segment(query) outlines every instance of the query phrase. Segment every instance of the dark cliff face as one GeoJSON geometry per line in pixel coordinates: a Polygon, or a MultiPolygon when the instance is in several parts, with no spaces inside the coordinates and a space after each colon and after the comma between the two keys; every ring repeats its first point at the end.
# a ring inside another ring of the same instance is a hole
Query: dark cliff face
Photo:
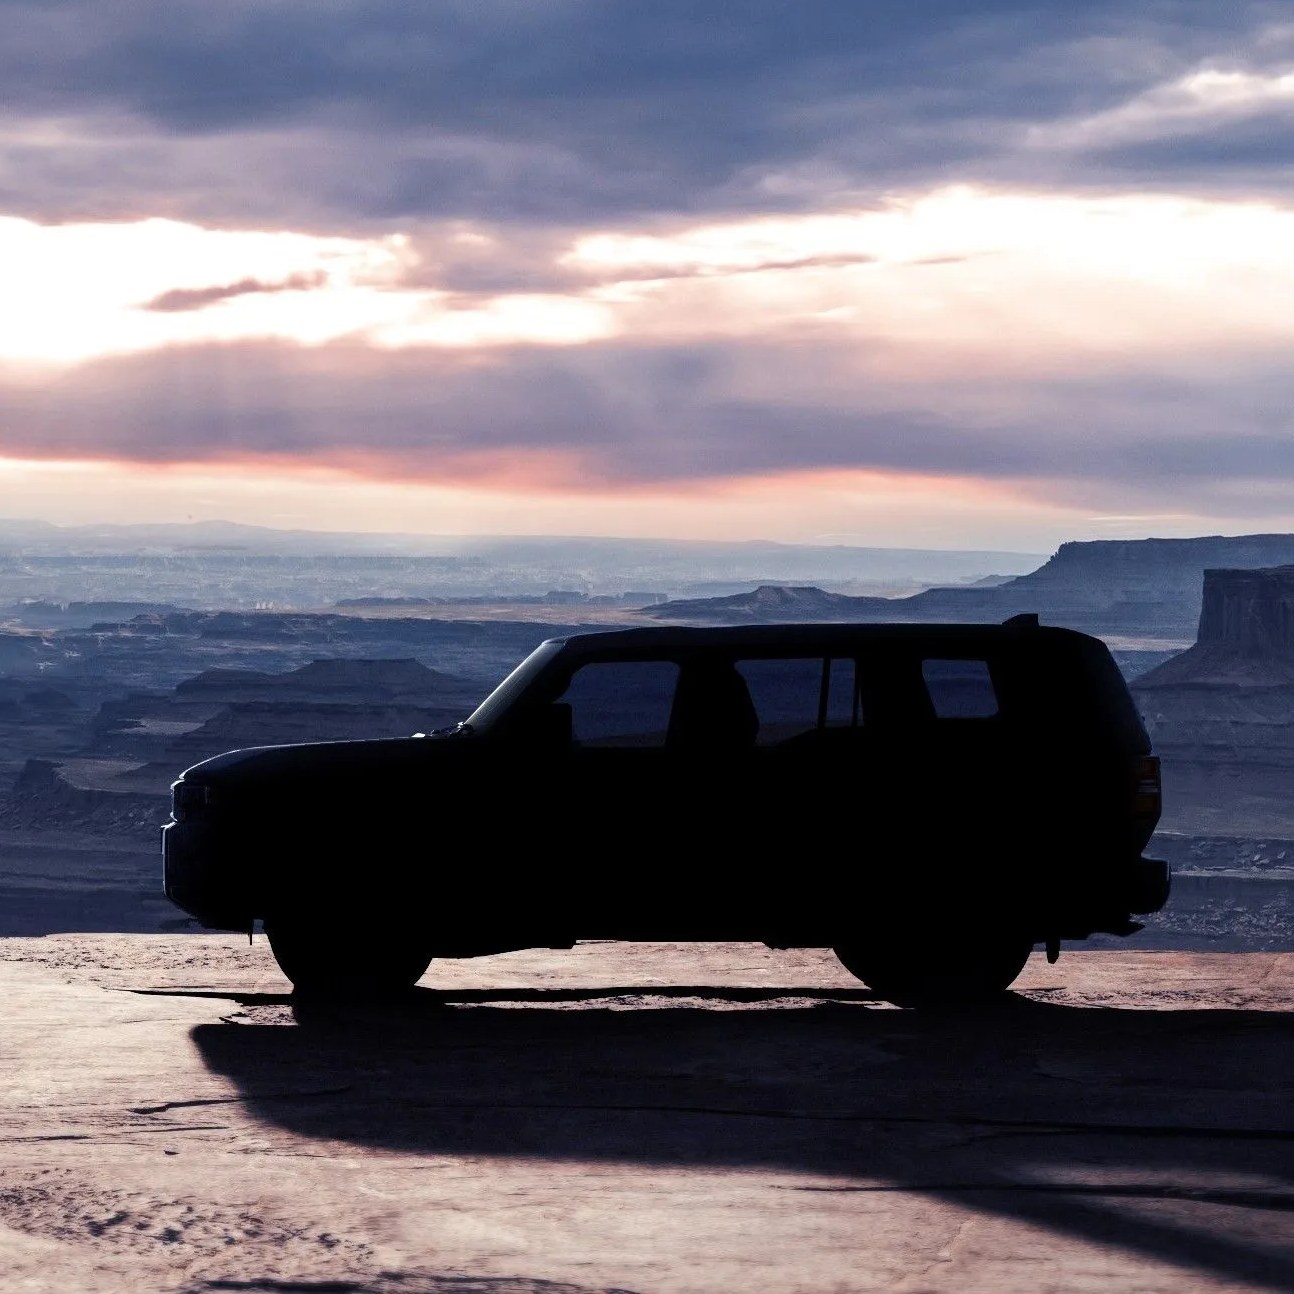
{"type": "Polygon", "coordinates": [[[1214,566],[1240,569],[1267,568],[1294,562],[1294,534],[1238,536],[1208,536],[1174,539],[1072,541],[1062,544],[1046,565],[1012,582],[1017,586],[1080,578],[1101,583],[1152,582],[1161,588],[1185,588],[1198,593],[1201,572],[1214,566]]]}
{"type": "Polygon", "coordinates": [[[1222,569],[1205,571],[1197,641],[1190,649],[1136,679],[1134,689],[1144,692],[1177,688],[1288,688],[1294,684],[1294,564],[1261,570],[1222,569]]]}
{"type": "Polygon", "coordinates": [[[1165,824],[1169,829],[1223,829],[1239,834],[1279,824],[1281,832],[1294,831],[1294,599],[1294,564],[1259,570],[1212,569],[1205,572],[1198,638],[1194,646],[1135,679],[1131,686],[1155,748],[1164,760],[1165,824]]]}
{"type": "Polygon", "coordinates": [[[764,586],[752,592],[704,599],[674,600],[646,609],[643,614],[654,618],[739,623],[749,621],[835,620],[931,622],[1001,621],[1020,613],[1038,613],[1047,623],[1104,635],[1129,635],[1184,640],[1193,636],[1200,618],[1202,577],[1206,568],[1226,566],[1242,574],[1248,568],[1294,563],[1293,534],[1173,539],[1076,541],[1063,544],[1039,569],[989,587],[936,587],[906,598],[852,597],[828,593],[816,587],[764,586]]]}
{"type": "Polygon", "coordinates": [[[1037,611],[1049,622],[1099,633],[1133,633],[1184,638],[1194,632],[1200,617],[1202,576],[1207,567],[1229,567],[1241,574],[1247,569],[1294,563],[1294,535],[1257,535],[1232,537],[1216,536],[1180,539],[1074,541],[1066,543],[1039,569],[988,590],[935,589],[893,605],[929,617],[1000,619],[1022,611],[1037,611]]]}
{"type": "Polygon", "coordinates": [[[1227,644],[1249,653],[1294,658],[1294,564],[1261,570],[1206,570],[1204,574],[1202,608],[1197,639],[1200,644],[1227,644]]]}

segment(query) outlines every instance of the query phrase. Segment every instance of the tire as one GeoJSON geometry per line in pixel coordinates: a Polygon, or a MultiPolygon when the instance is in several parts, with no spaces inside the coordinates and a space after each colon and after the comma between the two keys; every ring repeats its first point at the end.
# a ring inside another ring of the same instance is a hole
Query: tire
{"type": "Polygon", "coordinates": [[[416,929],[403,929],[388,922],[302,913],[266,918],[264,928],[275,959],[298,993],[351,997],[391,995],[415,986],[433,960],[424,935],[416,929]]]}
{"type": "Polygon", "coordinates": [[[990,1001],[1003,995],[1022,971],[1034,946],[1029,939],[1012,933],[982,931],[943,936],[933,935],[905,941],[882,937],[864,943],[837,946],[833,950],[844,967],[884,999],[900,1006],[930,1008],[966,1006],[990,1001]]]}

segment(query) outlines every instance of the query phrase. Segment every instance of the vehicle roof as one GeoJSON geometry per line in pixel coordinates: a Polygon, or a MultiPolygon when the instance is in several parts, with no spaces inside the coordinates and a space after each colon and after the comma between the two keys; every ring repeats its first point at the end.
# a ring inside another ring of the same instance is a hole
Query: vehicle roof
{"type": "Polygon", "coordinates": [[[546,641],[561,648],[564,655],[593,655],[609,650],[664,652],[707,648],[726,649],[793,650],[799,648],[833,648],[887,644],[913,644],[936,651],[988,646],[991,642],[1027,636],[1031,639],[1093,639],[1076,631],[1052,626],[1040,627],[1033,617],[1016,617],[1002,624],[905,623],[864,623],[840,622],[719,626],[656,626],[577,634],[546,641]]]}

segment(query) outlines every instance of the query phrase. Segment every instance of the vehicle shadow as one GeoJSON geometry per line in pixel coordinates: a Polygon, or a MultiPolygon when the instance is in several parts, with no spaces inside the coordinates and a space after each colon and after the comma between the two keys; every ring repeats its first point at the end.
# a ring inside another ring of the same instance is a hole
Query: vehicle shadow
{"type": "Polygon", "coordinates": [[[192,1038],[208,1068],[230,1079],[255,1117],[290,1133],[398,1152],[611,1160],[648,1165],[771,1168],[812,1179],[785,1183],[793,1192],[919,1192],[1229,1278],[1286,1290],[1294,1280],[1294,1013],[1230,1010],[1165,1011],[1075,1007],[1012,996],[993,1008],[944,1016],[879,1009],[866,991],[679,989],[413,991],[396,1005],[344,1007],[276,995],[240,997],[241,1014],[193,1029],[192,1038]]]}

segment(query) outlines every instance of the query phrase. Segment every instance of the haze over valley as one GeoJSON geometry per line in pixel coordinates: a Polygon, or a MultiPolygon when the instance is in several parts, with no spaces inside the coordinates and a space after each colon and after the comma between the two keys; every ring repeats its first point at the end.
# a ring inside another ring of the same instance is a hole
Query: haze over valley
{"type": "Polygon", "coordinates": [[[447,726],[464,717],[543,638],[646,623],[739,624],[813,620],[997,622],[1024,613],[1103,637],[1132,686],[1165,765],[1166,805],[1157,846],[1179,869],[1179,898],[1140,939],[1172,946],[1277,947],[1294,933],[1294,799],[1287,794],[1294,751],[1294,643],[1283,629],[1294,561],[1294,535],[1074,542],[1051,555],[581,539],[329,535],[226,526],[54,528],[12,523],[0,545],[0,693],[0,838],[6,857],[0,927],[16,934],[83,928],[149,930],[183,923],[156,890],[156,830],[168,811],[169,784],[184,767],[229,749],[285,742],[395,736],[447,726]]]}
{"type": "Polygon", "coordinates": [[[74,526],[0,519],[0,610],[39,626],[56,618],[52,604],[62,603],[66,620],[94,616],[92,604],[128,601],[164,602],[191,609],[320,609],[338,601],[412,598],[428,604],[462,599],[493,600],[567,595],[642,602],[742,590],[763,583],[818,582],[838,592],[899,594],[933,585],[1023,574],[1043,560],[1041,554],[1017,552],[867,548],[844,544],[821,545],[564,536],[448,535],[292,531],[228,523],[74,526]]]}

